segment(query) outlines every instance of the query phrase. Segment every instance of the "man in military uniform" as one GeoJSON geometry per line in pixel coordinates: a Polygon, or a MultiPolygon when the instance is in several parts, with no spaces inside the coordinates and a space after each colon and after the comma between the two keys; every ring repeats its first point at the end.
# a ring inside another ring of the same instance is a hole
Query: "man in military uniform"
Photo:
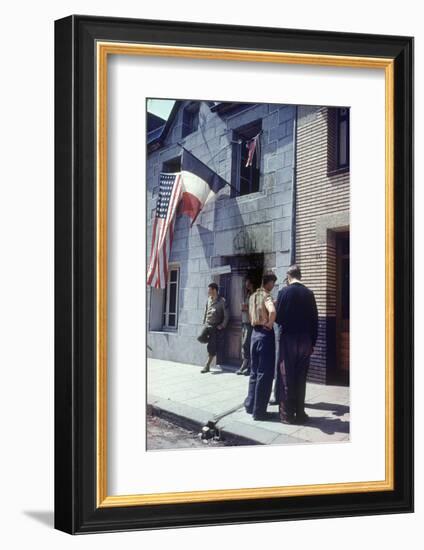
{"type": "Polygon", "coordinates": [[[206,304],[203,322],[204,327],[197,340],[203,343],[207,342],[208,359],[201,373],[206,373],[210,371],[210,366],[215,356],[217,360],[217,365],[221,364],[223,359],[222,355],[224,346],[224,330],[228,323],[229,317],[228,308],[224,297],[218,295],[218,286],[215,282],[208,285],[208,299],[206,304]]]}
{"type": "Polygon", "coordinates": [[[271,392],[275,365],[275,335],[273,327],[276,316],[276,312],[271,293],[277,278],[273,272],[264,274],[262,281],[262,286],[249,298],[249,310],[250,320],[253,327],[251,341],[251,372],[249,382],[248,394],[244,404],[247,412],[253,415],[254,420],[265,420],[267,416],[267,407],[271,392]]]}

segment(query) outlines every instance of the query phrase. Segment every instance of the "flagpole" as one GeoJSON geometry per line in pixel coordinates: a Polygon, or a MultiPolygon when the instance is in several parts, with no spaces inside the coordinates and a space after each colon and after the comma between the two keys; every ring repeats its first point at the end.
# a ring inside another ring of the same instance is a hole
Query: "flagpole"
{"type": "MultiPolygon", "coordinates": [[[[209,167],[206,163],[202,161],[197,157],[190,151],[185,148],[180,142],[177,142],[177,146],[178,145],[185,151],[191,155],[199,162],[205,166],[210,170],[215,173],[217,173],[213,169],[209,167]]],[[[227,185],[232,189],[240,196],[240,191],[231,184],[228,181],[218,174],[217,174],[223,181],[223,182],[227,185]]]]}

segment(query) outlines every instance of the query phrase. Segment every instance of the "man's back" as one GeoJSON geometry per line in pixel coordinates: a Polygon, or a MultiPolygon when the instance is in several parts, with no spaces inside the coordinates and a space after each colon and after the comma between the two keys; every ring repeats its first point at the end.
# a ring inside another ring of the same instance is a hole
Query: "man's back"
{"type": "Polygon", "coordinates": [[[276,309],[277,313],[276,322],[280,325],[282,334],[310,334],[312,341],[314,347],[317,337],[318,325],[318,316],[316,304],[313,292],[301,283],[297,282],[293,282],[279,292],[278,296],[276,309]]]}
{"type": "Polygon", "coordinates": [[[249,313],[252,326],[263,325],[267,323],[269,319],[269,313],[275,310],[273,303],[271,294],[266,290],[262,286],[250,296],[249,301],[249,313]]]}

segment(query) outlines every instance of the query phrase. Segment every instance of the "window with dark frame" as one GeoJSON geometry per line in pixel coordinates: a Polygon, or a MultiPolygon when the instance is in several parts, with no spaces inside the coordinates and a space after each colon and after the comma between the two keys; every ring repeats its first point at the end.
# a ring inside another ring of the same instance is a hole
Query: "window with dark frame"
{"type": "Polygon", "coordinates": [[[349,166],[349,108],[338,108],[336,115],[336,165],[337,169],[348,168],[349,166]]]}
{"type": "Polygon", "coordinates": [[[181,156],[176,157],[163,162],[162,167],[162,173],[177,173],[181,171],[181,156]]]}
{"type": "Polygon", "coordinates": [[[199,124],[199,120],[200,102],[191,102],[184,108],[183,113],[183,117],[182,136],[183,138],[192,133],[198,130],[199,124]]]}
{"type": "Polygon", "coordinates": [[[328,115],[327,168],[327,172],[330,177],[339,173],[346,172],[349,170],[350,160],[350,111],[349,107],[330,107],[328,110],[328,115]]]}
{"type": "Polygon", "coordinates": [[[260,143],[262,126],[260,120],[233,131],[233,138],[232,173],[232,182],[234,189],[231,196],[245,195],[260,191],[260,143]],[[259,135],[257,140],[251,163],[248,163],[249,151],[249,145],[252,146],[252,139],[259,135]]]}
{"type": "Polygon", "coordinates": [[[179,267],[174,266],[169,268],[168,273],[168,278],[166,287],[164,291],[163,310],[163,330],[176,330],[178,326],[178,306],[179,284],[179,267]]]}

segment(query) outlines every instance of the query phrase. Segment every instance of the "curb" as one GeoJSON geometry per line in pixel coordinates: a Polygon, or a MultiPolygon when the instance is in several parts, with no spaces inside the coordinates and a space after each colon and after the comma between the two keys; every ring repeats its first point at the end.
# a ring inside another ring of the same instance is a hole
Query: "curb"
{"type": "Polygon", "coordinates": [[[226,442],[230,441],[234,444],[239,445],[259,445],[263,444],[262,442],[247,436],[246,434],[238,433],[239,430],[226,429],[224,425],[220,427],[221,419],[215,423],[213,419],[215,415],[209,412],[171,401],[158,398],[154,398],[147,406],[147,415],[156,416],[162,418],[171,422],[182,428],[192,431],[199,431],[210,422],[214,422],[221,435],[226,442]]]}
{"type": "Polygon", "coordinates": [[[208,411],[192,407],[167,399],[162,399],[149,395],[150,401],[147,406],[147,415],[156,416],[168,421],[184,429],[191,431],[199,431],[209,423],[213,423],[219,432],[223,441],[231,442],[234,445],[253,445],[286,444],[294,444],[305,443],[304,440],[288,435],[280,434],[268,429],[264,429],[259,426],[250,426],[236,420],[232,419],[227,415],[216,420],[216,415],[208,411]]]}

